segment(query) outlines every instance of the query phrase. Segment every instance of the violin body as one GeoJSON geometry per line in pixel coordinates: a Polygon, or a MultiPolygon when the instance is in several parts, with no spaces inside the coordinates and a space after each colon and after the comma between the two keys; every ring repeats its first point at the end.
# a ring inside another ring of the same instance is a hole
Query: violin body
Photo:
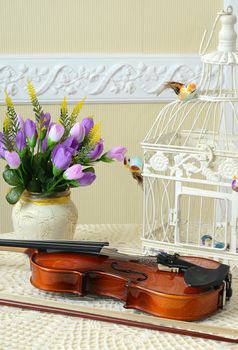
{"type": "MultiPolygon", "coordinates": [[[[180,320],[199,320],[211,315],[222,308],[225,294],[225,284],[223,283],[216,287],[196,288],[186,285],[182,272],[178,272],[164,271],[159,268],[155,257],[143,257],[129,256],[111,251],[110,249],[103,249],[102,253],[98,254],[70,252],[47,252],[34,250],[30,257],[30,263],[32,272],[31,283],[36,287],[46,291],[53,292],[75,293],[81,296],[92,294],[98,296],[105,296],[115,298],[123,302],[125,308],[131,308],[143,311],[156,316],[180,320]]],[[[211,269],[216,269],[221,263],[212,260],[195,257],[182,257],[184,260],[203,267],[211,269]]]]}

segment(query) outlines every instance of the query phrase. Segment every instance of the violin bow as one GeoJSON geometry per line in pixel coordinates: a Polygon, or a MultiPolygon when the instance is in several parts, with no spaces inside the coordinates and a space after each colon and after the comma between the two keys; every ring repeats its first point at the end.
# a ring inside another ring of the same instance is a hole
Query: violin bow
{"type": "Polygon", "coordinates": [[[213,340],[216,341],[220,341],[238,344],[237,331],[232,329],[226,329],[224,330],[220,327],[208,325],[204,325],[196,323],[176,320],[167,319],[145,315],[122,313],[117,311],[97,309],[90,307],[69,305],[61,302],[46,300],[41,300],[27,296],[18,296],[14,295],[10,296],[2,293],[0,293],[0,305],[20,308],[63,315],[68,316],[79,317],[98,321],[115,323],[123,325],[164,332],[213,340]]]}

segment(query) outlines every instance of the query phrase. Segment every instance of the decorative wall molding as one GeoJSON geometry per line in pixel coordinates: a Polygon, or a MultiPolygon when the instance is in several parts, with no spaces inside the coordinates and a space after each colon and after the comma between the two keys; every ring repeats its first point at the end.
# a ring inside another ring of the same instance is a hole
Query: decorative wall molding
{"type": "Polygon", "coordinates": [[[27,81],[31,80],[35,87],[41,102],[50,104],[60,102],[64,96],[67,96],[68,101],[73,103],[85,96],[87,97],[87,103],[158,103],[168,101],[174,98],[174,94],[170,91],[165,91],[158,97],[158,93],[163,83],[170,80],[177,80],[185,83],[190,81],[198,82],[201,72],[201,63],[198,55],[78,55],[53,55],[0,55],[0,104],[4,103],[4,93],[6,89],[13,98],[15,103],[24,104],[29,102],[26,86],[27,81]]]}

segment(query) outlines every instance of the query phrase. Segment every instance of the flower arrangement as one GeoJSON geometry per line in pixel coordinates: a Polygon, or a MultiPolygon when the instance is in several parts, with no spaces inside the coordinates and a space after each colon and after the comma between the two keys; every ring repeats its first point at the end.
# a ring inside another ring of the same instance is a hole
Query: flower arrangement
{"type": "Polygon", "coordinates": [[[6,92],[6,105],[7,109],[3,127],[3,132],[0,132],[0,157],[6,160],[7,164],[3,173],[3,178],[9,185],[13,186],[5,197],[10,204],[15,204],[20,198],[24,190],[35,193],[39,193],[43,197],[50,195],[56,192],[63,192],[69,188],[85,186],[92,184],[96,178],[94,167],[95,164],[100,161],[108,163],[114,160],[123,161],[126,150],[127,151],[125,147],[115,147],[104,153],[104,142],[101,136],[101,123],[95,123],[92,117],[83,118],[79,123],[77,119],[85,99],[79,102],[74,108],[71,114],[68,112],[66,97],[61,104],[60,115],[57,123],[51,121],[51,115],[48,113],[44,113],[42,107],[39,102],[33,85],[28,81],[28,90],[35,116],[35,121],[28,119],[24,121],[16,112],[11,99],[6,92]]]}

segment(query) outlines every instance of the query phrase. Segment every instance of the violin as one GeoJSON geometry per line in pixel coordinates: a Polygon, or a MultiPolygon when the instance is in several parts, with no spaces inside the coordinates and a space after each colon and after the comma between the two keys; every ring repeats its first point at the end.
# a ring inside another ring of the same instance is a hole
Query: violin
{"type": "Polygon", "coordinates": [[[210,259],[191,256],[181,256],[177,254],[171,255],[161,251],[155,256],[137,256],[122,254],[113,249],[107,248],[109,242],[65,241],[33,241],[0,239],[1,250],[14,250],[10,248],[15,246],[17,251],[21,250],[28,254],[31,268],[31,280],[32,285],[44,291],[53,292],[73,293],[82,296],[90,294],[115,298],[123,302],[125,308],[132,308],[160,317],[189,321],[202,319],[211,315],[223,307],[224,303],[230,298],[232,293],[229,266],[210,259]]]}

